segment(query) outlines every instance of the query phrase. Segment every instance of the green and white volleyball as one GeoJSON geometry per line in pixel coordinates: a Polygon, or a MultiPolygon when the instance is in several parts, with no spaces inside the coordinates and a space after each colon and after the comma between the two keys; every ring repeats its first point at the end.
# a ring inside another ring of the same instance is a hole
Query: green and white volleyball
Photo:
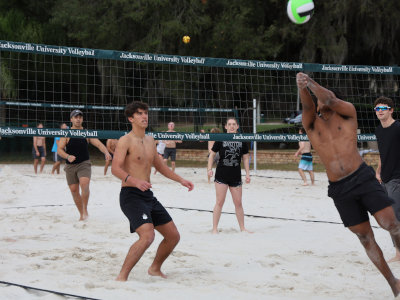
{"type": "Polygon", "coordinates": [[[303,24],[309,21],[313,13],[314,9],[314,4],[312,0],[289,0],[287,6],[287,13],[291,21],[297,24],[303,24]]]}

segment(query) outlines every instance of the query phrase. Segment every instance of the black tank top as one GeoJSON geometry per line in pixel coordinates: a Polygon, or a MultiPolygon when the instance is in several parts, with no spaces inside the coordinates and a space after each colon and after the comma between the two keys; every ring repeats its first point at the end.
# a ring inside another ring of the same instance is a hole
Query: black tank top
{"type": "Polygon", "coordinates": [[[66,153],[69,155],[73,155],[77,158],[72,163],[67,160],[66,163],[69,164],[77,164],[89,159],[88,143],[87,142],[86,138],[70,138],[70,139],[66,146],[66,153]]]}

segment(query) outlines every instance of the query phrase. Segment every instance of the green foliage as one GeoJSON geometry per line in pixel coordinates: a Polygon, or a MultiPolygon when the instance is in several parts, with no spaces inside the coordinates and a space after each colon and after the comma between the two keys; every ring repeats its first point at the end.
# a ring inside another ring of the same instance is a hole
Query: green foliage
{"type": "Polygon", "coordinates": [[[77,46],[83,47],[197,56],[268,60],[313,62],[318,63],[384,65],[391,65],[399,61],[400,20],[397,15],[400,10],[400,2],[392,0],[357,0],[315,1],[315,13],[309,22],[303,25],[296,25],[290,22],[286,14],[286,1],[278,0],[137,0],[94,0],[88,1],[72,0],[68,1],[58,0],[22,0],[16,1],[0,0],[0,35],[6,40],[77,46]],[[181,39],[185,34],[191,37],[190,44],[184,44],[181,39]]]}
{"type": "Polygon", "coordinates": [[[25,42],[42,43],[43,41],[43,33],[42,26],[38,22],[34,21],[30,21],[26,19],[22,12],[14,9],[12,9],[4,14],[0,15],[0,34],[3,40],[21,41],[25,42]]]}

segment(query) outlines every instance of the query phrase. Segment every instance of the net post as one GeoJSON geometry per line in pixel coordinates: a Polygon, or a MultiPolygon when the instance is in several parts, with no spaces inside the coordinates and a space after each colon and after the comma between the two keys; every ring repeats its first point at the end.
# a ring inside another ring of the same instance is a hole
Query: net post
{"type": "MultiPolygon", "coordinates": [[[[257,121],[257,101],[254,97],[253,102],[253,130],[254,136],[257,132],[257,127],[256,129],[257,121]]],[[[256,173],[257,169],[257,143],[258,142],[254,141],[253,154],[253,161],[254,173],[256,173]]]]}

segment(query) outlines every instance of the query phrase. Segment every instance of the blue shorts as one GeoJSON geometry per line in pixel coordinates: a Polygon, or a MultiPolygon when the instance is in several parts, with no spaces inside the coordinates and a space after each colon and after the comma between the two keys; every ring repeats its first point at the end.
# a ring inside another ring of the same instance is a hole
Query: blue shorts
{"type": "Polygon", "coordinates": [[[313,166],[312,161],[310,161],[300,160],[300,162],[298,166],[298,168],[306,171],[313,171],[313,166]]]}
{"type": "Polygon", "coordinates": [[[310,153],[303,153],[300,160],[298,168],[307,171],[311,171],[313,170],[312,159],[312,154],[310,153]]]}

